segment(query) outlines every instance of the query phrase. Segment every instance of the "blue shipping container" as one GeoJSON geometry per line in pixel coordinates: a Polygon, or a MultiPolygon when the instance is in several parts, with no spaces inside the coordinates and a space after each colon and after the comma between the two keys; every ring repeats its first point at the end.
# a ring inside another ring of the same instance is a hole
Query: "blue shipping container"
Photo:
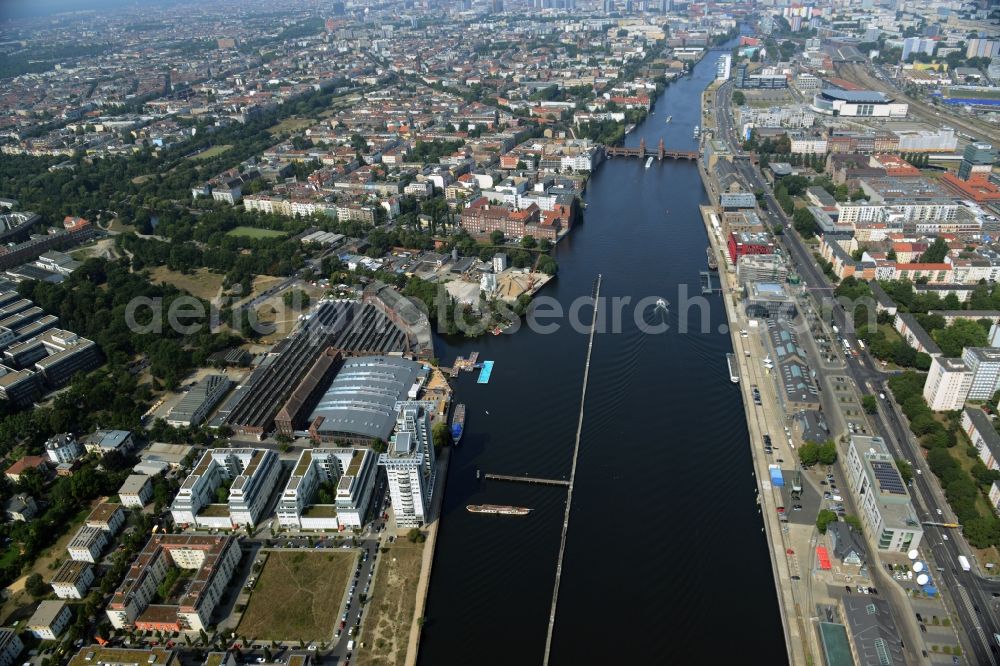
{"type": "Polygon", "coordinates": [[[775,486],[783,487],[784,484],[782,474],[780,468],[774,467],[769,468],[771,483],[775,486]]]}

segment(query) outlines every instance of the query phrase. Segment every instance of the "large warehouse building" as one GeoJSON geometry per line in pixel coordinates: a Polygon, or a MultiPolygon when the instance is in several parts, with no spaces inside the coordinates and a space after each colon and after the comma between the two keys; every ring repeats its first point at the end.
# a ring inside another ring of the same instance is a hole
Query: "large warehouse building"
{"type": "Polygon", "coordinates": [[[426,381],[428,370],[421,363],[397,357],[381,356],[369,356],[347,359],[309,417],[309,433],[318,442],[345,442],[363,445],[379,440],[388,441],[396,420],[399,401],[415,399],[421,385],[426,381]]]}

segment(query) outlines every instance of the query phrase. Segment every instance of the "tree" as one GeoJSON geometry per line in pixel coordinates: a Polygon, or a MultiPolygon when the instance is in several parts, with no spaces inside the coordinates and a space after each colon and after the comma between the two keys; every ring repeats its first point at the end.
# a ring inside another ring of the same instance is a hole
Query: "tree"
{"type": "Polygon", "coordinates": [[[913,477],[913,469],[909,462],[905,460],[896,458],[895,461],[897,468],[904,483],[909,484],[913,477]]]}
{"type": "Polygon", "coordinates": [[[862,405],[866,413],[871,414],[875,414],[877,411],[877,400],[876,396],[872,395],[863,395],[862,398],[862,405]]]}
{"type": "Polygon", "coordinates": [[[25,581],[25,588],[33,597],[38,598],[44,597],[51,592],[51,586],[45,582],[40,573],[34,573],[29,575],[25,581]]]}
{"type": "Polygon", "coordinates": [[[738,90],[733,93],[732,98],[732,103],[736,106],[743,106],[745,103],[745,96],[743,92],[738,90]]]}
{"type": "Polygon", "coordinates": [[[805,238],[812,238],[815,234],[815,220],[813,214],[806,208],[798,208],[793,215],[793,224],[796,230],[805,238]]]}
{"type": "Polygon", "coordinates": [[[969,347],[982,347],[987,346],[987,332],[975,321],[963,319],[958,319],[945,329],[934,331],[932,335],[946,357],[960,357],[964,348],[969,347]]]}
{"type": "Polygon", "coordinates": [[[830,523],[838,522],[838,517],[835,512],[827,509],[821,509],[817,515],[816,524],[817,528],[821,534],[825,534],[830,523]]]}
{"type": "Polygon", "coordinates": [[[490,242],[494,245],[500,245],[504,243],[505,238],[503,232],[499,230],[494,230],[490,235],[490,242]]]}
{"type": "Polygon", "coordinates": [[[536,247],[537,243],[536,239],[530,234],[524,236],[521,241],[521,246],[526,249],[532,249],[536,247]]]}
{"type": "Polygon", "coordinates": [[[949,250],[947,243],[942,237],[938,237],[921,256],[920,263],[942,263],[949,250]]]}

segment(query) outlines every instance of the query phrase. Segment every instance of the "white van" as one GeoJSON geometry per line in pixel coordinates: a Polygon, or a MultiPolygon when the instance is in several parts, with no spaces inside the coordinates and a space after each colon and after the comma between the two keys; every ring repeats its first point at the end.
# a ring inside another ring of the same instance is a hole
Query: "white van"
{"type": "Polygon", "coordinates": [[[353,651],[354,646],[354,642],[353,639],[348,641],[347,646],[347,651],[353,651]]]}

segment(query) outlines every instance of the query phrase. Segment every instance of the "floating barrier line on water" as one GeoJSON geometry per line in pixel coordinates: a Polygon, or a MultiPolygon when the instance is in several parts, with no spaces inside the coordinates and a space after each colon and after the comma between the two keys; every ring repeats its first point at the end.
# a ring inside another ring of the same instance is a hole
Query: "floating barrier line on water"
{"type": "Polygon", "coordinates": [[[598,274],[593,291],[594,311],[589,337],[582,388],[579,417],[568,485],[568,490],[554,585],[543,662],[543,666],[548,666],[550,657],[554,626],[556,615],[562,568],[566,544],[578,457],[582,432],[585,402],[594,337],[598,316],[598,301],[602,275],[598,274]]]}

